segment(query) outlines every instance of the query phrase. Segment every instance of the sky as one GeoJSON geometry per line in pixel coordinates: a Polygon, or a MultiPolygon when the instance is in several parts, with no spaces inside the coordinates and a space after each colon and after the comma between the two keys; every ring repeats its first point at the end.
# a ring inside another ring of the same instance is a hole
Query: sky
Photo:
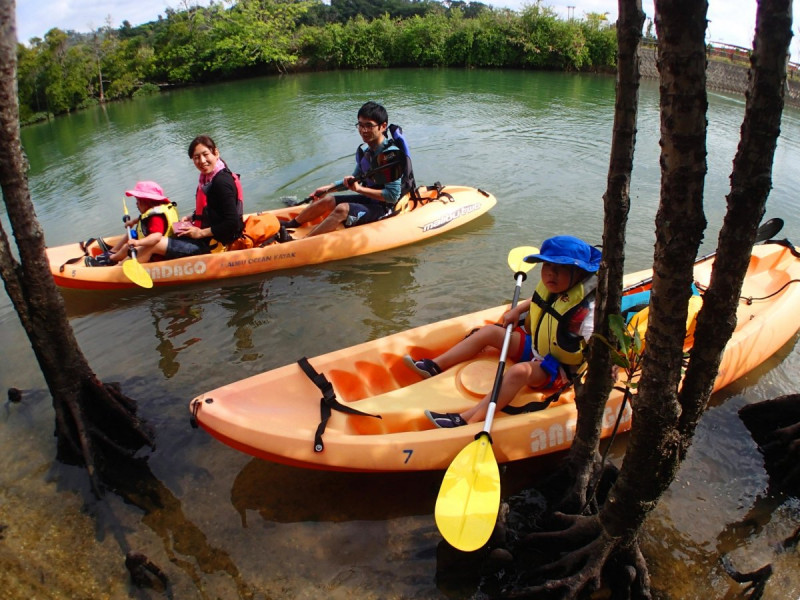
{"type": "MultiPolygon", "coordinates": [[[[207,5],[209,0],[111,0],[17,0],[17,38],[25,44],[32,37],[41,37],[53,27],[81,32],[87,32],[105,25],[110,15],[111,27],[118,27],[125,19],[135,26],[155,20],[169,8],[180,10],[185,3],[207,5]]],[[[750,48],[754,34],[757,0],[709,0],[707,42],[720,42],[750,48]]],[[[563,3],[544,0],[542,4],[553,8],[560,16],[581,18],[587,13],[608,13],[608,18],[612,21],[616,20],[618,3],[614,0],[568,0],[563,3]]],[[[792,62],[800,62],[800,2],[794,2],[794,36],[790,48],[792,62]]],[[[481,0],[487,4],[515,9],[534,2],[527,0],[481,0]]],[[[643,0],[643,9],[650,19],[653,14],[653,0],[643,0]]]]}

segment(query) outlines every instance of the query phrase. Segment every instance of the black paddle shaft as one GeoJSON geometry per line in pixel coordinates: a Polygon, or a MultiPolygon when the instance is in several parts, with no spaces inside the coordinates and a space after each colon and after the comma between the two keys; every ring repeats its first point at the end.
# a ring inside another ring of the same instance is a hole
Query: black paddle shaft
{"type": "MultiPolygon", "coordinates": [[[[772,238],[780,232],[785,222],[780,218],[772,218],[761,225],[758,229],[754,244],[762,243],[772,238]]],[[[652,282],[653,278],[650,277],[624,288],[623,293],[637,288],[652,282]]],[[[714,251],[699,258],[695,261],[696,265],[715,256],[718,251],[714,251]]]]}
{"type": "MultiPolygon", "coordinates": [[[[381,165],[370,170],[355,179],[360,183],[367,179],[368,179],[380,171],[387,169],[391,169],[392,180],[396,179],[402,176],[402,171],[404,167],[404,159],[397,159],[399,160],[390,161],[383,165],[381,165]]],[[[339,185],[331,187],[326,193],[333,193],[347,189],[346,185],[343,183],[339,185]]],[[[308,196],[301,202],[298,204],[305,204],[311,202],[315,197],[313,194],[308,196]]]]}

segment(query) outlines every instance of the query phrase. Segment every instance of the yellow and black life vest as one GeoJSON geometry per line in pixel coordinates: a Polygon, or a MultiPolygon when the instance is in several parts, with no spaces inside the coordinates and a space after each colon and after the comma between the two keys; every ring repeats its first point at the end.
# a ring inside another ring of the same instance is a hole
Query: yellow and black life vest
{"type": "Polygon", "coordinates": [[[149,233],[146,226],[146,220],[150,217],[160,214],[166,216],[168,228],[165,236],[170,237],[174,237],[173,228],[173,224],[180,219],[175,202],[171,202],[164,204],[160,204],[153,207],[141,214],[137,226],[137,232],[139,239],[146,237],[149,233]]]}
{"type": "Polygon", "coordinates": [[[579,330],[590,301],[594,296],[597,284],[597,276],[591,275],[562,294],[551,294],[541,280],[533,294],[529,312],[524,323],[532,338],[532,347],[542,356],[551,355],[564,365],[580,365],[584,360],[584,352],[586,342],[579,330]]]}

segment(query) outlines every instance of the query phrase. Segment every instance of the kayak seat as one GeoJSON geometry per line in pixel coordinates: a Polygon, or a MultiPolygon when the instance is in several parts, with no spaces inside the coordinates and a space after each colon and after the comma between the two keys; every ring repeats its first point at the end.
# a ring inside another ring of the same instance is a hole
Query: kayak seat
{"type": "Polygon", "coordinates": [[[414,189],[399,200],[392,211],[383,218],[388,218],[395,215],[412,211],[419,207],[434,201],[445,202],[453,202],[454,198],[448,193],[444,191],[446,187],[437,181],[433,184],[428,186],[421,186],[414,189]]]}
{"type": "MultiPolygon", "coordinates": [[[[689,300],[686,324],[686,333],[683,346],[684,350],[690,349],[693,344],[697,315],[702,307],[702,296],[698,295],[692,295],[689,300]]],[[[632,327],[638,331],[644,345],[649,316],[649,306],[646,306],[631,317],[629,322],[632,327]]]]}
{"type": "Polygon", "coordinates": [[[422,411],[407,409],[401,412],[381,413],[381,419],[372,419],[355,415],[347,415],[337,414],[332,418],[329,426],[330,430],[339,429],[337,420],[341,419],[343,432],[354,435],[388,435],[394,433],[400,433],[412,431],[424,431],[432,428],[432,424],[422,411]]]}
{"type": "Polygon", "coordinates": [[[463,366],[459,365],[429,379],[421,380],[406,367],[402,367],[415,379],[414,383],[356,401],[348,402],[349,406],[365,413],[380,414],[381,419],[370,419],[356,415],[336,414],[331,420],[331,428],[338,427],[349,433],[364,435],[374,435],[427,430],[434,427],[424,414],[426,409],[438,412],[461,412],[473,406],[481,397],[467,391],[459,381],[463,366]],[[453,393],[454,389],[459,390],[458,394],[453,393]]]}

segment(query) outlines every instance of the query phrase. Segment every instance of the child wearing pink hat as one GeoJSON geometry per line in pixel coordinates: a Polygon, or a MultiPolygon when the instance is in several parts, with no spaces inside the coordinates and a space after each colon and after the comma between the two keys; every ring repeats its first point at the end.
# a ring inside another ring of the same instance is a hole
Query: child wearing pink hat
{"type": "Polygon", "coordinates": [[[126,223],[126,227],[131,227],[134,234],[130,241],[125,237],[113,247],[96,257],[87,257],[86,261],[88,266],[110,266],[118,263],[126,259],[132,246],[136,251],[138,262],[148,262],[151,258],[159,241],[173,234],[173,225],[180,219],[175,204],[166,197],[160,185],[153,181],[138,181],[134,189],[125,191],[126,196],[135,198],[140,215],[126,223]]]}

